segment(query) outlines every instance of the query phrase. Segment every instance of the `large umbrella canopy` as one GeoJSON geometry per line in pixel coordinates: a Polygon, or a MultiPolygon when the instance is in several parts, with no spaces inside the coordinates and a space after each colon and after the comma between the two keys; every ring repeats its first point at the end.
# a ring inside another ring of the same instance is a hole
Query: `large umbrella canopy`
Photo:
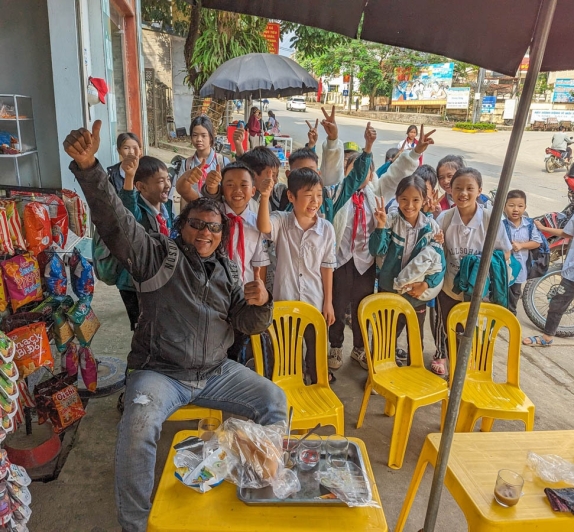
{"type": "MultiPolygon", "coordinates": [[[[533,33],[543,0],[411,0],[407,2],[395,0],[328,0],[313,2],[306,0],[202,0],[203,7],[242,13],[299,23],[339,33],[351,37],[356,37],[362,14],[364,15],[361,37],[370,41],[394,45],[437,54],[476,65],[508,75],[514,76],[532,41],[533,33]]],[[[541,67],[541,71],[567,70],[573,66],[574,34],[572,27],[574,0],[559,0],[541,67]]]]}
{"type": "Polygon", "coordinates": [[[317,91],[318,83],[308,72],[291,59],[279,55],[264,53],[252,53],[229,60],[221,65],[208,79],[200,91],[200,97],[212,96],[221,99],[242,99],[251,97],[266,98],[281,96],[288,96],[317,91]]]}

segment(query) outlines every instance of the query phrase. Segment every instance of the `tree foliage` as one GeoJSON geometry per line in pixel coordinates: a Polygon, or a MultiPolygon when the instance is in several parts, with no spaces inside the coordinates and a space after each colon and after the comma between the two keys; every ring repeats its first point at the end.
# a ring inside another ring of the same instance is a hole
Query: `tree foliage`
{"type": "Polygon", "coordinates": [[[187,36],[191,11],[191,4],[184,0],[142,0],[141,5],[141,12],[142,20],[150,24],[156,22],[161,24],[163,30],[174,33],[183,37],[187,36]]]}

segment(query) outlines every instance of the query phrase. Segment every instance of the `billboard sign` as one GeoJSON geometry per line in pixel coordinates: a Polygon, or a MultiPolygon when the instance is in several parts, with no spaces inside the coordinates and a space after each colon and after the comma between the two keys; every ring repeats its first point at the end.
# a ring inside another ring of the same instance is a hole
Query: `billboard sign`
{"type": "Polygon", "coordinates": [[[485,96],[482,101],[482,107],[481,112],[487,114],[493,114],[495,110],[496,102],[496,96],[485,96]]]}
{"type": "Polygon", "coordinates": [[[269,53],[274,54],[279,54],[280,27],[280,23],[268,23],[266,28],[263,33],[263,37],[267,40],[268,48],[269,53]]]}
{"type": "Polygon", "coordinates": [[[444,105],[447,101],[447,92],[451,88],[454,69],[454,63],[441,63],[437,64],[426,65],[416,68],[410,69],[396,68],[394,75],[395,79],[392,97],[392,105],[444,105]]]}
{"type": "Polygon", "coordinates": [[[455,88],[450,88],[447,92],[446,109],[468,109],[469,102],[470,96],[470,87],[457,87],[455,88]]]}
{"type": "Polygon", "coordinates": [[[574,79],[556,79],[552,98],[552,102],[557,103],[574,103],[574,79]]]}

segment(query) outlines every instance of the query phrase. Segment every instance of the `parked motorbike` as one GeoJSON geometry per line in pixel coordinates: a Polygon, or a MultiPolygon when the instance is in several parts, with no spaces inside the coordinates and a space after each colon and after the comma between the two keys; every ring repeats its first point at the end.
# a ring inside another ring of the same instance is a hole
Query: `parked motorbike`
{"type": "Polygon", "coordinates": [[[558,169],[563,168],[568,168],[570,161],[564,157],[561,151],[550,148],[546,148],[545,167],[547,172],[551,173],[558,169]]]}
{"type": "MultiPolygon", "coordinates": [[[[571,243],[571,238],[552,236],[542,230],[543,235],[547,238],[550,250],[550,266],[546,274],[538,278],[534,278],[527,281],[524,287],[522,299],[524,309],[528,317],[535,326],[543,330],[546,320],[550,301],[560,288],[562,264],[571,243]]],[[[574,213],[574,178],[565,179],[568,186],[568,195],[569,203],[563,211],[548,213],[535,219],[546,227],[563,228],[574,213]]],[[[564,314],[556,334],[559,337],[574,337],[574,301],[564,314]]]]}

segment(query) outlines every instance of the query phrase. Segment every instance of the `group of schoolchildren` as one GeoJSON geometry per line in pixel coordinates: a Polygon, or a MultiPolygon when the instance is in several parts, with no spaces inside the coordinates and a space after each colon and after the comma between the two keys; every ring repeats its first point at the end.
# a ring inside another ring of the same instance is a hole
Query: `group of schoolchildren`
{"type": "MultiPolygon", "coordinates": [[[[297,300],[309,303],[321,312],[329,328],[330,349],[328,359],[330,382],[336,381],[333,372],[342,366],[344,331],[349,306],[354,349],[349,355],[365,369],[369,369],[356,312],[362,299],[376,291],[402,294],[416,311],[422,336],[428,306],[436,349],[430,369],[441,377],[447,374],[446,319],[451,308],[470,294],[466,286],[483,248],[492,210],[482,191],[482,176],[477,170],[466,167],[462,158],[452,154],[441,159],[436,169],[422,163],[422,154],[433,141],[431,134],[410,126],[405,141],[387,152],[385,163],[376,171],[372,151],[377,131],[367,123],[362,151],[356,144],[339,141],[334,109],[330,115],[323,110],[325,118],[321,123],[328,137],[323,143],[321,168],[316,150],[318,124],[309,125],[309,144],[290,154],[286,185],[278,180],[280,162],[268,147],[256,146],[231,162],[214,151],[214,128],[206,116],[195,117],[189,130],[196,153],[182,164],[175,183],[171,183],[166,165],[154,157],[141,156],[140,140],[130,132],[119,136],[117,146],[122,161],[107,171],[124,205],[148,231],[171,234],[173,223],[172,197],[175,189],[186,203],[203,196],[221,203],[231,225],[227,251],[243,284],[262,278],[276,301],[297,300]]],[[[527,275],[529,251],[541,245],[544,236],[525,214],[527,196],[518,189],[508,193],[504,223],[499,223],[491,272],[491,299],[505,305],[514,313],[527,275]],[[521,267],[510,270],[511,261],[521,267]]],[[[139,311],[135,290],[127,274],[118,286],[134,329],[139,311]]],[[[306,356],[305,371],[309,383],[317,382],[314,331],[305,331],[306,356]]],[[[551,325],[545,335],[524,339],[524,344],[551,345],[555,327],[551,325]]],[[[397,349],[397,363],[409,364],[408,352],[397,349]]],[[[245,339],[238,333],[230,356],[245,339]]],[[[574,299],[574,274],[566,293],[574,299]]],[[[573,220],[563,232],[574,235],[573,220]]],[[[398,323],[397,336],[405,328],[405,320],[398,323]]],[[[553,306],[559,311],[565,305],[562,299],[553,306]]],[[[235,138],[238,149],[243,139],[235,138]]]]}

